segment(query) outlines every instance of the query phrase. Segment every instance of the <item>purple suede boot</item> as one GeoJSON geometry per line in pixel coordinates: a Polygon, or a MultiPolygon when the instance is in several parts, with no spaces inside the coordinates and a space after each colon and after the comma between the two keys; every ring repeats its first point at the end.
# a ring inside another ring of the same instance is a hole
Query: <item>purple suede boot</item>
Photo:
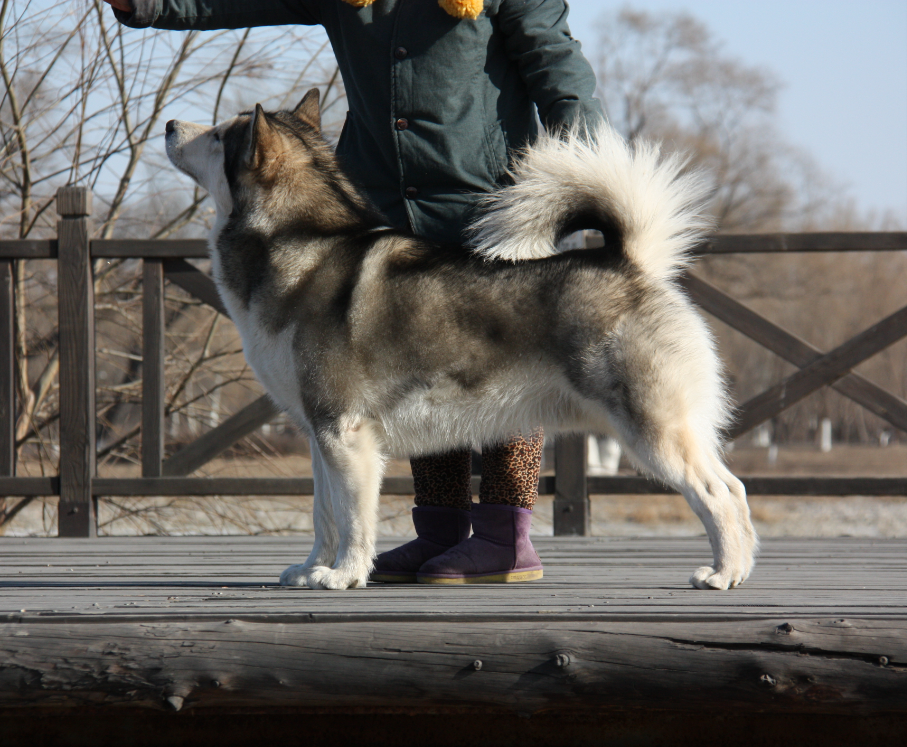
{"type": "Polygon", "coordinates": [[[419,570],[417,577],[418,583],[445,584],[500,583],[527,581],[542,578],[543,570],[541,562],[530,541],[529,532],[532,515],[532,510],[512,506],[480,503],[473,506],[471,514],[474,535],[442,554],[427,561],[419,570]]]}
{"type": "Polygon", "coordinates": [[[415,583],[418,570],[426,561],[445,552],[463,541],[469,536],[470,526],[470,511],[446,507],[418,506],[412,509],[413,522],[417,533],[417,538],[401,546],[378,555],[369,580],[390,583],[415,583]]]}

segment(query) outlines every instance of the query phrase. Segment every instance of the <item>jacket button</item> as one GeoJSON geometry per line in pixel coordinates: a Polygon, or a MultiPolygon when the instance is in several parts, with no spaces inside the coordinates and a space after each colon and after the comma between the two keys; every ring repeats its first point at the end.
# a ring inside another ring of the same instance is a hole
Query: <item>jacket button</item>
{"type": "Polygon", "coordinates": [[[394,57],[398,60],[404,60],[408,55],[408,50],[403,47],[397,47],[394,52],[394,57]]]}
{"type": "Polygon", "coordinates": [[[409,123],[406,118],[400,118],[395,121],[395,126],[397,130],[402,131],[408,129],[409,123]]]}
{"type": "Polygon", "coordinates": [[[418,195],[418,189],[414,187],[410,186],[405,189],[405,195],[407,199],[415,199],[418,195]]]}

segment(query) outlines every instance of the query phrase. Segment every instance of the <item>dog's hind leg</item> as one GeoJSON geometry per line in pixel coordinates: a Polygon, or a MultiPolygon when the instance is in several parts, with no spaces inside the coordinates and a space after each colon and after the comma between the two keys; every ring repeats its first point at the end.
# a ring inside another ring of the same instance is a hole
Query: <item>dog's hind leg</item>
{"type": "Polygon", "coordinates": [[[314,565],[300,572],[297,584],[304,583],[313,589],[344,589],[365,585],[373,563],[380,487],[384,466],[384,459],[372,424],[366,420],[344,428],[334,426],[320,429],[317,436],[318,447],[323,457],[324,472],[330,487],[330,506],[337,533],[336,557],[331,565],[314,565]]]}
{"type": "Polygon", "coordinates": [[[315,438],[310,436],[310,445],[314,486],[313,519],[315,539],[312,550],[305,563],[289,566],[281,575],[279,584],[289,586],[306,586],[306,571],[315,566],[331,566],[335,561],[337,553],[338,539],[331,501],[330,486],[324,461],[315,438]]]}
{"type": "Polygon", "coordinates": [[[746,561],[744,578],[748,577],[755,562],[755,557],[758,550],[758,537],[752,524],[745,489],[742,483],[727,467],[719,454],[712,452],[711,457],[712,467],[716,475],[728,486],[731,501],[737,512],[738,521],[743,531],[743,542],[744,556],[746,561]]]}
{"type": "Polygon", "coordinates": [[[757,538],[751,523],[743,484],[723,465],[713,438],[704,438],[690,422],[660,427],[650,421],[645,435],[640,431],[628,433],[632,450],[645,468],[657,477],[682,493],[705,527],[713,553],[713,565],[697,568],[690,580],[693,586],[702,589],[727,589],[739,585],[748,577],[752,569],[757,545],[757,538]]]}

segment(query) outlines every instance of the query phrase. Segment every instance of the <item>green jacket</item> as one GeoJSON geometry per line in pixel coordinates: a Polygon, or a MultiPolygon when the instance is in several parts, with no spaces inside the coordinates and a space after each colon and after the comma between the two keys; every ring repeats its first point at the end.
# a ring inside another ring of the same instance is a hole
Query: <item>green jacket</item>
{"type": "Polygon", "coordinates": [[[457,243],[475,203],[504,179],[510,153],[533,139],[537,132],[535,113],[549,129],[583,118],[593,123],[603,116],[600,102],[593,97],[596,86],[594,73],[568,29],[566,0],[485,0],[485,10],[477,20],[457,20],[446,13],[434,0],[380,0],[362,9],[338,0],[134,0],[133,14],[116,13],[120,21],[130,26],[185,30],[295,24],[323,24],[332,44],[346,88],[349,110],[337,149],[343,163],[395,227],[410,227],[416,234],[457,243]]]}

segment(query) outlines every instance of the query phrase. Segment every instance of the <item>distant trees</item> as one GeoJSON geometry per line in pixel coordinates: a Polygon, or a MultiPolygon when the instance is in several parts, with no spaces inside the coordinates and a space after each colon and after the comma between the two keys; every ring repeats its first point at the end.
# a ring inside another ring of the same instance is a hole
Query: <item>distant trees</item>
{"type": "MultiPolygon", "coordinates": [[[[775,123],[775,105],[781,82],[774,72],[748,65],[728,54],[703,22],[686,13],[651,14],[627,8],[600,17],[598,44],[586,50],[598,74],[600,95],[611,123],[629,139],[645,138],[663,141],[667,149],[687,151],[694,166],[704,167],[715,179],[715,194],[709,207],[719,231],[739,233],[789,231],[904,230],[889,218],[859,215],[845,189],[821,172],[811,157],[782,140],[775,123]]],[[[700,262],[695,270],[817,346],[828,349],[904,304],[903,286],[895,280],[906,275],[907,259],[903,253],[864,255],[717,257],[700,262]]],[[[821,417],[833,420],[836,439],[875,443],[891,426],[828,390],[815,394],[771,423],[776,441],[812,439],[821,417]]],[[[738,399],[747,399],[793,369],[740,335],[718,324],[716,328],[738,399]]],[[[907,345],[902,341],[861,367],[861,371],[900,396],[907,397],[907,345]]]]}
{"type": "Polygon", "coordinates": [[[711,209],[723,231],[799,230],[802,224],[838,195],[833,185],[830,189],[809,157],[783,142],[775,128],[774,115],[777,94],[782,84],[773,72],[748,65],[727,54],[704,24],[687,13],[661,13],[656,16],[627,8],[601,17],[599,44],[589,52],[599,79],[599,91],[611,123],[631,140],[640,137],[664,141],[669,148],[687,151],[714,176],[716,191],[711,209]]]}

